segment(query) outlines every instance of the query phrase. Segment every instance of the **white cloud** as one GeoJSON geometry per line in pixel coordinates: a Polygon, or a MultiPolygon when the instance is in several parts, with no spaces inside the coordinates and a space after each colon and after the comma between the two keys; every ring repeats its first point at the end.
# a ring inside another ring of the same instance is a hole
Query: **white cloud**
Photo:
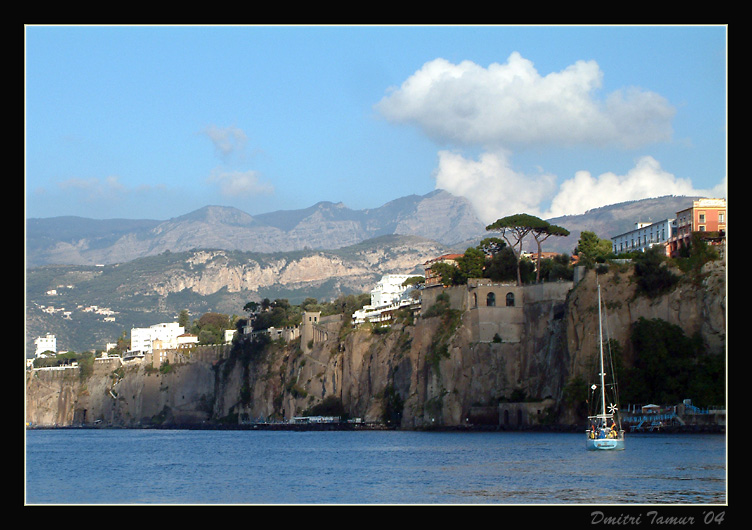
{"type": "Polygon", "coordinates": [[[514,51],[504,64],[493,63],[486,69],[468,60],[456,65],[440,58],[430,61],[377,104],[377,109],[390,121],[416,125],[429,137],[442,144],[469,145],[512,148],[533,145],[568,146],[582,144],[594,146],[614,145],[630,148],[672,138],[671,121],[676,111],[663,97],[652,92],[631,88],[608,95],[604,101],[597,99],[597,92],[602,86],[603,74],[595,61],[578,61],[562,71],[541,76],[530,61],[514,51]]]}
{"type": "Polygon", "coordinates": [[[538,216],[540,204],[550,199],[556,190],[555,185],[556,177],[548,174],[527,175],[514,171],[510,166],[505,153],[484,153],[477,161],[468,159],[459,154],[442,150],[439,154],[439,164],[434,176],[436,180],[436,187],[466,198],[470,201],[482,222],[490,223],[501,217],[518,213],[526,213],[538,216]]]}
{"type": "Polygon", "coordinates": [[[663,169],[653,157],[643,155],[624,176],[609,172],[594,177],[587,171],[579,171],[559,186],[555,175],[548,173],[526,174],[514,169],[511,162],[511,151],[529,148],[545,151],[545,147],[584,148],[602,153],[606,148],[630,149],[671,140],[675,108],[662,96],[650,91],[629,87],[607,94],[601,94],[603,75],[596,61],[578,61],[561,71],[540,75],[531,62],[515,51],[503,65],[495,62],[486,69],[468,60],[455,65],[440,58],[427,63],[377,104],[377,108],[389,121],[414,125],[440,145],[481,148],[487,151],[474,160],[456,152],[441,151],[435,175],[436,187],[466,198],[472,203],[482,221],[490,222],[507,215],[526,213],[546,218],[583,213],[590,209],[614,203],[667,195],[725,196],[725,182],[713,190],[695,190],[690,180],[679,178],[663,169]]]}
{"type": "Polygon", "coordinates": [[[222,127],[211,125],[206,128],[204,132],[212,142],[217,152],[224,158],[234,154],[242,156],[244,152],[247,139],[246,134],[240,129],[234,126],[222,127]]]}
{"type": "Polygon", "coordinates": [[[500,153],[484,153],[476,160],[467,159],[463,155],[442,150],[439,154],[439,164],[435,173],[436,187],[469,200],[482,222],[489,224],[498,218],[519,213],[526,213],[546,219],[567,215],[576,215],[605,205],[667,195],[726,197],[726,181],[711,190],[696,190],[688,179],[681,179],[663,169],[654,158],[647,156],[640,158],[632,169],[622,176],[609,172],[594,178],[588,171],[578,171],[575,175],[558,186],[556,176],[544,173],[529,175],[512,170],[507,155],[500,153]]]}
{"type": "Polygon", "coordinates": [[[274,189],[272,185],[261,181],[258,172],[252,170],[246,171],[226,171],[216,170],[208,177],[207,182],[218,185],[221,193],[227,197],[252,196],[273,193],[274,189]]]}
{"type": "MultiPolygon", "coordinates": [[[[262,181],[259,172],[252,170],[235,170],[215,169],[206,180],[209,184],[217,185],[223,196],[231,198],[240,198],[274,193],[274,187],[270,184],[262,181]]],[[[206,128],[204,132],[211,140],[217,151],[225,161],[232,157],[239,159],[245,158],[245,149],[247,137],[243,131],[235,126],[223,127],[213,125],[206,128]]]]}
{"type": "Polygon", "coordinates": [[[637,160],[635,167],[622,176],[609,172],[595,178],[588,171],[578,171],[574,177],[564,182],[551,202],[550,210],[545,214],[546,218],[583,213],[590,209],[616,203],[669,195],[700,195],[711,196],[709,190],[696,190],[689,179],[682,179],[662,169],[658,161],[648,155],[637,160]]]}

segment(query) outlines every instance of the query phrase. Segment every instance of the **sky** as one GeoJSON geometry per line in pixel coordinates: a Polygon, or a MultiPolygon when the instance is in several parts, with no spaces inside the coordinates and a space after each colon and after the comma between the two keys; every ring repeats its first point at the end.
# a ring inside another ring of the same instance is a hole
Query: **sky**
{"type": "Polygon", "coordinates": [[[352,209],[376,208],[401,197],[443,189],[469,200],[482,221],[490,223],[506,215],[526,213],[547,219],[620,202],[667,195],[727,196],[727,26],[25,26],[25,194],[27,218],[71,215],[100,219],[171,219],[208,205],[233,206],[251,215],[310,207],[320,201],[340,202],[352,209]]]}

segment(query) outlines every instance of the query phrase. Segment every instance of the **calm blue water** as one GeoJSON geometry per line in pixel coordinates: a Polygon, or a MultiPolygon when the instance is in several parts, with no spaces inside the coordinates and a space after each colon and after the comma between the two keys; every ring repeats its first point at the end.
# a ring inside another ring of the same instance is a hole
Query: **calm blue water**
{"type": "Polygon", "coordinates": [[[726,441],[723,435],[630,435],[624,452],[587,452],[583,435],[558,433],[458,433],[374,431],[326,432],[143,430],[34,430],[26,432],[26,503],[31,504],[386,504],[656,504],[717,504],[726,502],[726,441]]]}

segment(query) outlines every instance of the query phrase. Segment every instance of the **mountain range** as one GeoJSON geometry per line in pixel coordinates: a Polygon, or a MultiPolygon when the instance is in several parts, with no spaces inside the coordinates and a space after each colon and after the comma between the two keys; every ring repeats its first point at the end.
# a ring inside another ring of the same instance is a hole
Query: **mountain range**
{"type": "MultiPolygon", "coordinates": [[[[122,263],[167,252],[181,252],[197,249],[213,249],[248,252],[273,253],[306,250],[339,249],[386,235],[418,236],[461,252],[489,234],[468,201],[441,189],[422,196],[412,195],[391,201],[376,209],[353,210],[341,203],[320,202],[306,209],[278,211],[252,216],[234,207],[209,206],[166,221],[118,219],[99,220],[76,217],[31,218],[26,220],[26,264],[29,268],[51,264],[86,265],[122,263]]],[[[546,242],[544,251],[572,253],[582,230],[592,231],[605,239],[632,229],[637,221],[655,221],[675,217],[675,213],[691,204],[693,197],[667,197],[628,202],[595,209],[584,214],[548,219],[552,223],[568,229],[571,236],[551,238],[546,242]]]]}

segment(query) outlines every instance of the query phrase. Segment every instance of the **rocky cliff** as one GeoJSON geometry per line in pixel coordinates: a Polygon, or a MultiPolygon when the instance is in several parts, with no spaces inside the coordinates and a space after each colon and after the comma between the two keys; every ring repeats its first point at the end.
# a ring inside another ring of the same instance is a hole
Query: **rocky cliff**
{"type": "MultiPolygon", "coordinates": [[[[583,371],[589,357],[597,351],[596,275],[591,271],[564,296],[530,296],[524,307],[523,330],[519,342],[478,342],[473,335],[470,311],[445,310],[416,317],[405,315],[386,331],[330,324],[329,338],[308,348],[297,342],[287,344],[273,343],[262,349],[249,344],[233,349],[199,350],[165,370],[156,369],[149,360],[120,365],[97,361],[90,376],[83,377],[77,369],[27,372],[26,420],[37,425],[68,425],[98,422],[113,426],[212,424],[228,422],[236,426],[241,419],[291,418],[332,396],[338,399],[350,415],[370,422],[395,421],[404,429],[437,425],[450,426],[501,421],[500,403],[511,403],[523,396],[538,407],[537,414],[528,410],[525,422],[572,422],[572,416],[561,405],[565,386],[570,379],[583,371]]],[[[630,358],[629,328],[639,317],[658,318],[681,326],[689,336],[699,332],[713,354],[724,352],[726,336],[726,268],[720,263],[708,265],[701,284],[682,282],[676,290],[653,300],[637,295],[629,271],[612,271],[597,277],[603,292],[610,337],[619,341],[630,358]]]]}

